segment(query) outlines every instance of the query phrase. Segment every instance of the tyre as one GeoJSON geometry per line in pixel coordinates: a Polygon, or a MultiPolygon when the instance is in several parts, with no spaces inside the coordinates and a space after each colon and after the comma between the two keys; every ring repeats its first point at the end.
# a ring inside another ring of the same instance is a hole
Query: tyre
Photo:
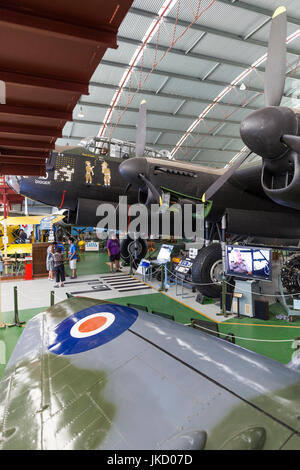
{"type": "Polygon", "coordinates": [[[129,264],[132,256],[133,262],[133,266],[136,267],[138,266],[142,258],[144,258],[146,254],[148,249],[147,244],[144,239],[138,238],[136,241],[129,237],[121,241],[120,248],[120,254],[122,258],[125,262],[129,264]]]}
{"type": "Polygon", "coordinates": [[[192,268],[192,281],[197,285],[195,286],[201,294],[211,298],[219,298],[222,291],[222,283],[221,285],[223,270],[221,245],[218,243],[214,243],[202,248],[195,259],[192,268]],[[215,282],[219,284],[212,284],[215,282]]]}
{"type": "Polygon", "coordinates": [[[283,288],[285,288],[289,294],[298,294],[300,291],[300,256],[296,255],[289,259],[289,261],[284,264],[281,270],[281,281],[283,288]]]}

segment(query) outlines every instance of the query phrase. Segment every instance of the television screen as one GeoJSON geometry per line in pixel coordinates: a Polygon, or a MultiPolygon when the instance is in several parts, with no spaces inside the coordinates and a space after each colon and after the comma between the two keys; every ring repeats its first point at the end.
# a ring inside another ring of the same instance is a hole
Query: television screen
{"type": "Polygon", "coordinates": [[[161,248],[157,257],[157,261],[158,259],[162,264],[165,263],[170,260],[171,253],[173,249],[173,246],[171,245],[162,244],[161,248]]]}
{"type": "Polygon", "coordinates": [[[269,248],[250,247],[233,245],[226,245],[226,274],[238,277],[250,279],[271,280],[272,278],[271,272],[272,250],[269,248]]]}

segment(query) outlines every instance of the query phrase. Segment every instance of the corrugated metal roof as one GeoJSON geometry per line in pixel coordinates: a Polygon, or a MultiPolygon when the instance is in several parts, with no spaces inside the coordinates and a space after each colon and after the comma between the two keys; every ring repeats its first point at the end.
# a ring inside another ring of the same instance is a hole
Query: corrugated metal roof
{"type": "MultiPolygon", "coordinates": [[[[246,90],[240,90],[241,81],[221,98],[220,105],[212,106],[214,102],[219,100],[219,95],[247,68],[266,53],[270,22],[274,9],[284,4],[288,11],[288,35],[300,28],[299,0],[245,0],[233,3],[228,0],[201,0],[190,0],[185,2],[175,2],[157,33],[153,36],[130,78],[125,84],[118,105],[112,115],[112,124],[120,123],[114,129],[112,137],[120,139],[135,139],[135,128],[140,100],[146,99],[149,111],[148,122],[147,143],[157,147],[161,144],[172,149],[199,115],[211,107],[205,118],[193,131],[200,137],[186,140],[183,152],[177,152],[175,158],[223,166],[244,146],[239,137],[239,123],[247,114],[264,105],[263,94],[264,64],[243,80],[246,90]],[[200,4],[201,16],[194,22],[194,16],[200,4]],[[127,96],[129,88],[132,96],[127,96]]],[[[119,49],[107,51],[91,80],[90,93],[90,97],[82,96],[80,101],[94,105],[88,109],[82,122],[99,120],[98,130],[126,71],[129,63],[149,28],[158,17],[158,12],[165,2],[161,0],[148,1],[135,0],[119,30],[119,49]]],[[[300,71],[296,70],[286,81],[285,94],[281,103],[300,108],[300,71]]],[[[300,42],[299,38],[288,45],[288,61],[290,65],[299,65],[300,42]]],[[[71,129],[71,138],[79,139],[85,137],[83,124],[76,123],[71,129]]],[[[59,139],[58,143],[66,143],[69,139],[59,139]]]]}

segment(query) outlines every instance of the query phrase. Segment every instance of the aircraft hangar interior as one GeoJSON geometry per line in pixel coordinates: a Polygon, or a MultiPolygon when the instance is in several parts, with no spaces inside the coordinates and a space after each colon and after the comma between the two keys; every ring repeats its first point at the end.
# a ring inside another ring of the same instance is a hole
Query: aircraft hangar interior
{"type": "Polygon", "coordinates": [[[163,464],[190,464],[200,450],[300,450],[300,0],[91,0],[8,0],[0,2],[0,203],[0,450],[103,450],[107,463],[156,468],[163,464]]]}

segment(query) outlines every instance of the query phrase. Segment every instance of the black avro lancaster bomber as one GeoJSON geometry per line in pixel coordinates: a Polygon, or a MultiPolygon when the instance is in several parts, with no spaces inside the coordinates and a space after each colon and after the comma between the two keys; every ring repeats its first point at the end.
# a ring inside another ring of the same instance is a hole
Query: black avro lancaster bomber
{"type": "MultiPolygon", "coordinates": [[[[181,204],[213,201],[206,220],[209,225],[219,224],[223,216],[227,215],[227,233],[240,241],[249,237],[287,239],[300,239],[300,116],[291,109],[280,106],[285,81],[286,65],[286,9],[281,7],[273,14],[265,76],[265,107],[250,114],[241,124],[241,137],[249,149],[248,153],[232,166],[227,172],[169,159],[145,147],[146,135],[146,103],[141,103],[136,145],[112,140],[96,138],[86,139],[77,147],[69,147],[60,152],[53,152],[47,164],[47,177],[8,177],[8,184],[18,193],[49,205],[68,210],[70,222],[79,225],[97,226],[96,209],[102,201],[118,204],[120,196],[126,194],[129,205],[140,201],[148,206],[154,203],[161,204],[163,194],[169,194],[171,199],[181,204]],[[244,168],[238,168],[252,152],[263,158],[261,164],[244,168]]],[[[220,244],[212,244],[201,249],[198,255],[201,262],[193,264],[198,267],[194,275],[195,283],[208,282],[215,277],[206,261],[210,260],[211,267],[221,256],[220,244]]],[[[214,286],[198,287],[206,295],[217,294],[214,286]]]]}

